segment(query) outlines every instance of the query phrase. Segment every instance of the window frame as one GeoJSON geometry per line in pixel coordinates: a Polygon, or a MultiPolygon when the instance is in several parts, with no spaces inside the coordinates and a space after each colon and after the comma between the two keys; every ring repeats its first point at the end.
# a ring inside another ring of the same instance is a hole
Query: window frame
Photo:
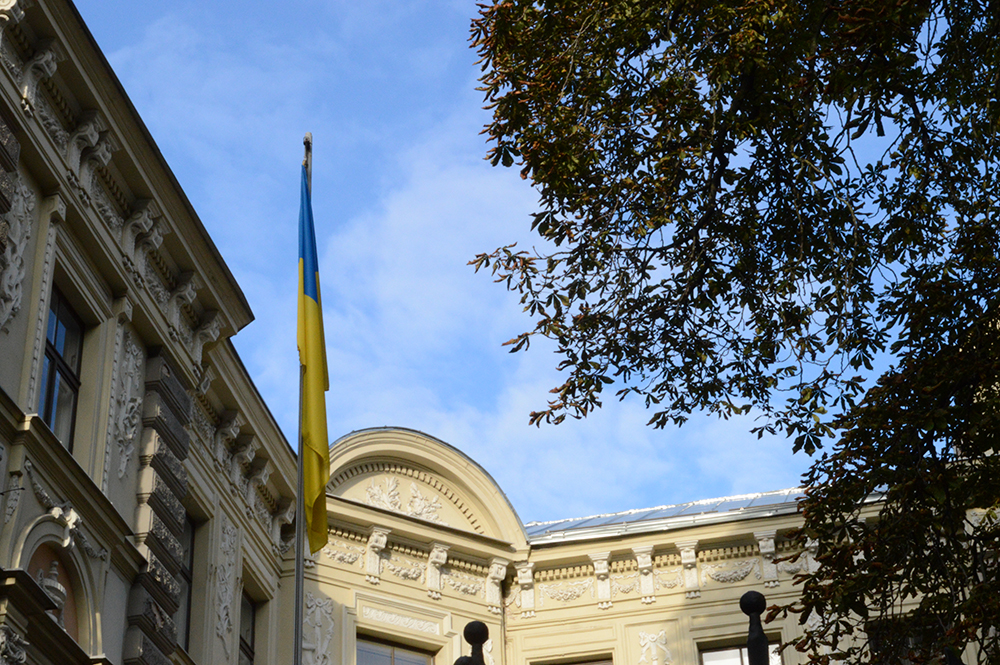
{"type": "Polygon", "coordinates": [[[80,376],[82,365],[85,329],[82,317],[78,314],[58,287],[53,286],[49,300],[40,388],[38,406],[39,415],[56,437],[59,437],[57,422],[59,415],[59,398],[57,386],[67,385],[72,392],[72,402],[70,406],[68,433],[65,440],[59,440],[72,454],[81,382],[80,376]],[[64,325],[65,319],[69,319],[77,329],[75,369],[65,357],[65,346],[62,353],[57,346],[60,325],[64,325]]]}

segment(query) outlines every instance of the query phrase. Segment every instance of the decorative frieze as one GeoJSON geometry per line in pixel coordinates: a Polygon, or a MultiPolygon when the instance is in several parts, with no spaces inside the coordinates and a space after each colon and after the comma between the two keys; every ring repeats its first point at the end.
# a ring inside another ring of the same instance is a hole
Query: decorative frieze
{"type": "Polygon", "coordinates": [[[721,564],[713,564],[703,563],[701,567],[702,578],[701,582],[702,586],[706,585],[709,579],[721,583],[730,584],[745,580],[752,572],[757,579],[761,579],[760,561],[757,557],[743,561],[721,564]]]}
{"type": "Polygon", "coordinates": [[[564,604],[578,600],[585,594],[589,593],[592,598],[594,597],[594,578],[580,580],[563,582],[555,584],[539,584],[537,587],[539,596],[538,601],[538,607],[544,606],[544,598],[546,597],[564,604]]]}
{"type": "Polygon", "coordinates": [[[237,411],[231,410],[222,414],[221,422],[215,430],[213,438],[213,455],[216,466],[219,470],[228,470],[228,465],[230,454],[229,449],[231,444],[236,440],[240,429],[245,423],[243,416],[237,411]]]}
{"type": "Polygon", "coordinates": [[[380,622],[415,631],[436,635],[440,635],[440,626],[437,622],[420,619],[373,607],[365,606],[362,611],[362,617],[365,619],[380,622]]]}
{"type": "Polygon", "coordinates": [[[364,547],[357,546],[331,536],[329,537],[327,545],[321,550],[324,555],[331,560],[345,565],[352,566],[361,562],[366,550],[364,547]]]}

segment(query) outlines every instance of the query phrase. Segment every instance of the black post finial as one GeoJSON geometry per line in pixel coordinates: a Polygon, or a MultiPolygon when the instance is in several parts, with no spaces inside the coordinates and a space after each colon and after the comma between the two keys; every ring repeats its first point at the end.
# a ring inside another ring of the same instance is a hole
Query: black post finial
{"type": "Polygon", "coordinates": [[[762,593],[750,590],[743,595],[740,600],[740,608],[749,618],[749,624],[747,645],[749,665],[768,665],[769,658],[767,638],[763,631],[761,620],[761,614],[766,610],[766,600],[762,593]]]}
{"type": "Polygon", "coordinates": [[[487,626],[483,622],[477,621],[471,621],[466,626],[463,632],[465,639],[471,645],[471,656],[462,656],[457,659],[454,665],[485,665],[485,661],[483,651],[483,645],[489,640],[489,631],[487,626]]]}

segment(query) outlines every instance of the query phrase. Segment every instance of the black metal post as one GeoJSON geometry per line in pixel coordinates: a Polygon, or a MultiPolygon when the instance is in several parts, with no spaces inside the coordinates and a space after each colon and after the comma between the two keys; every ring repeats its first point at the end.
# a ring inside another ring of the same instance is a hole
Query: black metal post
{"type": "Polygon", "coordinates": [[[483,651],[483,645],[489,640],[489,631],[487,626],[483,622],[477,621],[472,621],[467,624],[463,632],[465,639],[471,645],[471,656],[462,656],[457,659],[454,665],[485,665],[485,661],[483,651]]]}
{"type": "Polygon", "coordinates": [[[761,624],[761,614],[766,610],[766,601],[764,595],[756,591],[748,591],[740,598],[740,608],[749,618],[749,624],[747,645],[749,665],[769,665],[768,641],[761,624]]]}

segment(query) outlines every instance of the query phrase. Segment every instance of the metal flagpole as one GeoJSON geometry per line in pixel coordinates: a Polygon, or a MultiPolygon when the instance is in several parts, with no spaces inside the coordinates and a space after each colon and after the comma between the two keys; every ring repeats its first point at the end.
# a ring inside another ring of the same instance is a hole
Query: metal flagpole
{"type": "MultiPolygon", "coordinates": [[[[294,637],[293,665],[302,665],[303,615],[305,540],[304,463],[304,455],[302,429],[303,395],[305,366],[300,364],[300,411],[299,424],[297,498],[295,542],[294,637]]],[[[305,134],[304,141],[305,154],[304,161],[307,177],[307,188],[311,197],[312,133],[305,134]]]]}

